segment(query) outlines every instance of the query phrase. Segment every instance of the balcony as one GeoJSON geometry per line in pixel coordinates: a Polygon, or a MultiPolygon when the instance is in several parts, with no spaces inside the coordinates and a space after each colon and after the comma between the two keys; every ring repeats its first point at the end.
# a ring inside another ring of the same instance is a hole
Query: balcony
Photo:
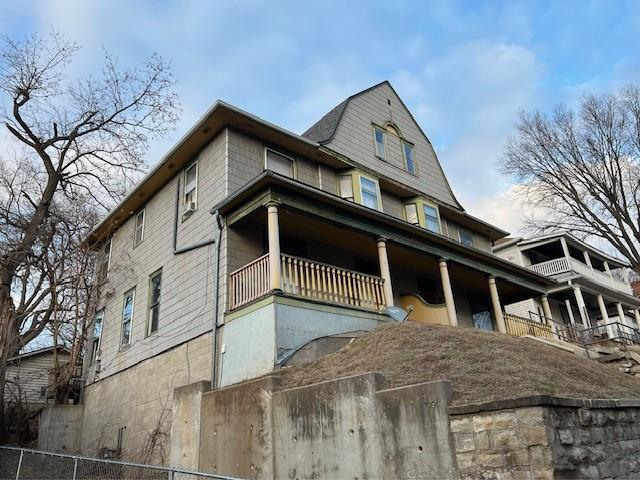
{"type": "Polygon", "coordinates": [[[602,272],[572,258],[562,257],[529,266],[528,268],[542,275],[551,277],[563,273],[573,272],[595,281],[607,287],[629,294],[631,294],[631,287],[625,282],[617,279],[605,272],[602,272]]]}
{"type": "MultiPolygon", "coordinates": [[[[280,254],[280,290],[285,294],[329,303],[381,312],[385,308],[384,283],[382,278],[303,258],[280,254]]],[[[229,310],[234,310],[262,297],[274,290],[270,286],[271,273],[268,253],[231,273],[229,280],[229,310]]]]}

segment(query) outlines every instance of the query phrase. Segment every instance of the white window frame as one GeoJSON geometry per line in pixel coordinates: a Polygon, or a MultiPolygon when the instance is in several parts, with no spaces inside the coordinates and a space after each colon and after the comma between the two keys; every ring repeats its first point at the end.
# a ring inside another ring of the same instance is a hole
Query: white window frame
{"type": "Polygon", "coordinates": [[[410,202],[404,204],[404,209],[405,221],[413,225],[420,225],[420,213],[419,211],[417,202],[410,202]],[[413,222],[409,220],[409,216],[407,210],[408,207],[412,207],[415,211],[415,222],[413,222]]]}
{"type": "MultiPolygon", "coordinates": [[[[358,186],[360,199],[360,203],[362,206],[366,206],[363,199],[364,197],[363,193],[362,180],[363,179],[367,180],[371,182],[375,185],[376,198],[377,202],[377,206],[376,211],[382,211],[382,198],[378,180],[375,178],[367,176],[368,175],[359,174],[358,182],[358,186]]],[[[371,208],[370,206],[366,208],[371,208]]]]}
{"type": "Polygon", "coordinates": [[[134,225],[134,248],[141,244],[144,240],[145,225],[146,217],[146,209],[144,208],[135,214],[135,218],[134,225]],[[140,224],[137,222],[142,214],[142,223],[140,224]],[[140,231],[140,237],[138,240],[138,231],[140,231]]]}
{"type": "Polygon", "coordinates": [[[105,309],[103,308],[98,310],[94,316],[94,326],[92,338],[92,346],[90,362],[94,362],[100,360],[100,351],[102,335],[104,325],[105,309]],[[100,317],[100,333],[96,338],[95,331],[98,317],[100,317]]]}
{"type": "Polygon", "coordinates": [[[162,276],[163,272],[161,268],[152,273],[149,277],[148,288],[149,292],[148,296],[147,315],[146,336],[150,336],[158,331],[160,326],[159,322],[160,320],[160,304],[162,292],[162,276]],[[152,285],[153,280],[158,277],[160,278],[160,294],[157,303],[152,303],[153,290],[152,285]],[[152,311],[155,306],[159,307],[158,308],[158,324],[156,330],[151,330],[152,326],[152,311]]]}
{"type": "Polygon", "coordinates": [[[458,239],[460,243],[466,246],[473,247],[475,247],[475,238],[474,233],[470,231],[463,228],[457,227],[458,233],[458,239]],[[470,236],[471,240],[471,244],[469,245],[463,242],[462,237],[463,234],[466,234],[470,236]]]}
{"type": "Polygon", "coordinates": [[[382,160],[387,161],[388,157],[388,153],[387,130],[383,128],[373,124],[373,130],[374,152],[376,157],[382,160]],[[382,157],[378,151],[378,142],[376,136],[376,131],[381,131],[383,138],[383,143],[384,151],[382,157]]]}
{"type": "Polygon", "coordinates": [[[128,347],[131,343],[131,339],[133,335],[133,323],[135,308],[136,287],[133,287],[125,292],[123,295],[123,300],[121,316],[120,329],[120,348],[128,347]],[[129,337],[126,343],[124,341],[125,310],[127,297],[130,293],[132,298],[131,303],[131,315],[129,321],[129,337]]]}
{"type": "Polygon", "coordinates": [[[268,160],[268,153],[269,151],[277,155],[285,158],[291,161],[291,176],[288,178],[297,179],[297,164],[296,159],[280,151],[270,147],[264,147],[264,169],[271,171],[277,174],[282,175],[277,172],[273,170],[269,169],[268,160]]]}
{"type": "Polygon", "coordinates": [[[198,194],[199,172],[198,162],[194,161],[185,168],[183,172],[183,192],[182,197],[183,209],[184,215],[190,214],[198,208],[198,194]],[[194,187],[187,192],[187,173],[193,168],[195,168],[195,178],[194,187]],[[193,192],[191,200],[187,200],[187,195],[193,192]],[[194,204],[194,208],[192,210],[190,207],[191,202],[194,204]]]}
{"type": "Polygon", "coordinates": [[[338,175],[337,177],[338,193],[340,197],[351,202],[355,202],[355,194],[353,182],[353,174],[346,174],[342,175],[338,175]],[[344,192],[341,183],[341,179],[347,179],[350,186],[351,192],[350,190],[350,195],[346,195],[347,192],[344,192]]]}
{"type": "Polygon", "coordinates": [[[103,284],[107,280],[111,265],[112,246],[112,241],[113,237],[109,237],[105,242],[103,246],[102,251],[100,255],[100,264],[98,274],[98,282],[103,284]],[[107,251],[107,245],[108,247],[108,254],[107,251]]]}
{"type": "Polygon", "coordinates": [[[439,208],[436,205],[429,203],[424,202],[422,210],[423,210],[422,214],[424,215],[424,225],[425,229],[434,233],[442,234],[442,225],[439,212],[439,208]],[[427,207],[433,208],[436,213],[436,218],[438,226],[438,231],[435,231],[429,228],[428,223],[428,217],[426,211],[427,207]]]}
{"type": "Polygon", "coordinates": [[[401,145],[404,162],[405,170],[413,175],[417,175],[417,171],[415,159],[415,152],[414,145],[407,141],[401,138],[401,145]],[[413,170],[409,170],[409,164],[408,159],[406,153],[406,146],[410,149],[412,158],[413,170]]]}

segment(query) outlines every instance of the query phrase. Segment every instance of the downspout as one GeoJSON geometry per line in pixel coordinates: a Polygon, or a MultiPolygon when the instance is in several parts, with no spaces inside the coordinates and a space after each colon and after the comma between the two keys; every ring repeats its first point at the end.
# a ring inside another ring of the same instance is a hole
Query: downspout
{"type": "Polygon", "coordinates": [[[211,385],[212,389],[217,388],[217,332],[219,327],[218,323],[219,307],[219,281],[220,263],[221,241],[223,226],[220,214],[216,210],[215,214],[218,227],[217,249],[216,256],[215,277],[214,281],[215,285],[213,325],[212,332],[211,372],[211,385]]]}

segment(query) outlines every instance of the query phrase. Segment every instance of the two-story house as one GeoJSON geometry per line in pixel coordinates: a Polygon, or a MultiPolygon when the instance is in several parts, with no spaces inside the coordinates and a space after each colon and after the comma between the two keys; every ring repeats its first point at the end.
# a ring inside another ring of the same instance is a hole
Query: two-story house
{"type": "MultiPolygon", "coordinates": [[[[640,324],[640,300],[634,296],[625,272],[629,267],[628,263],[609,255],[566,233],[558,233],[528,239],[520,238],[500,239],[494,246],[494,251],[497,255],[540,274],[556,280],[557,284],[549,289],[547,306],[538,297],[505,306],[505,312],[533,320],[549,318],[558,323],[571,326],[577,325],[579,329],[591,329],[599,326],[615,323],[637,329],[640,324]]],[[[613,337],[618,334],[609,329],[608,336],[613,337]]]]}
{"type": "Polygon", "coordinates": [[[508,233],[466,213],[454,196],[430,141],[389,83],[383,82],[346,99],[300,136],[223,102],[217,102],[94,231],[88,241],[101,251],[101,302],[88,356],[82,445],[84,450],[121,449],[133,457],[143,446],[148,432],[166,428],[161,412],[171,408],[172,388],[206,379],[215,388],[263,375],[281,366],[289,355],[317,338],[373,328],[391,320],[388,307],[405,307],[412,320],[505,332],[502,305],[542,295],[555,281],[492,254],[491,244],[508,233]]]}

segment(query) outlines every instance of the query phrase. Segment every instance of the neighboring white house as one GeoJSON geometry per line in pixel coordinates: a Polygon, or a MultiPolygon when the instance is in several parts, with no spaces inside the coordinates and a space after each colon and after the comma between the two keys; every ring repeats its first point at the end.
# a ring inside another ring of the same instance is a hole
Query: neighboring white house
{"type": "MultiPolygon", "coordinates": [[[[10,403],[20,401],[22,405],[36,407],[46,403],[48,399],[52,399],[53,391],[55,362],[54,347],[46,347],[9,358],[7,362],[7,372],[6,376],[7,382],[5,389],[5,401],[10,403]]],[[[61,365],[65,364],[71,356],[65,347],[58,347],[57,355],[61,365]]]]}
{"type": "MultiPolygon", "coordinates": [[[[551,317],[556,322],[587,328],[608,323],[619,322],[636,329],[640,323],[640,317],[638,311],[640,300],[634,296],[629,282],[623,272],[630,266],[626,262],[606,254],[569,234],[558,233],[529,239],[519,238],[508,238],[497,241],[494,246],[494,253],[506,259],[557,281],[557,285],[549,289],[548,297],[551,317]]],[[[544,306],[538,297],[505,306],[505,312],[535,320],[545,317],[544,306]]]]}

